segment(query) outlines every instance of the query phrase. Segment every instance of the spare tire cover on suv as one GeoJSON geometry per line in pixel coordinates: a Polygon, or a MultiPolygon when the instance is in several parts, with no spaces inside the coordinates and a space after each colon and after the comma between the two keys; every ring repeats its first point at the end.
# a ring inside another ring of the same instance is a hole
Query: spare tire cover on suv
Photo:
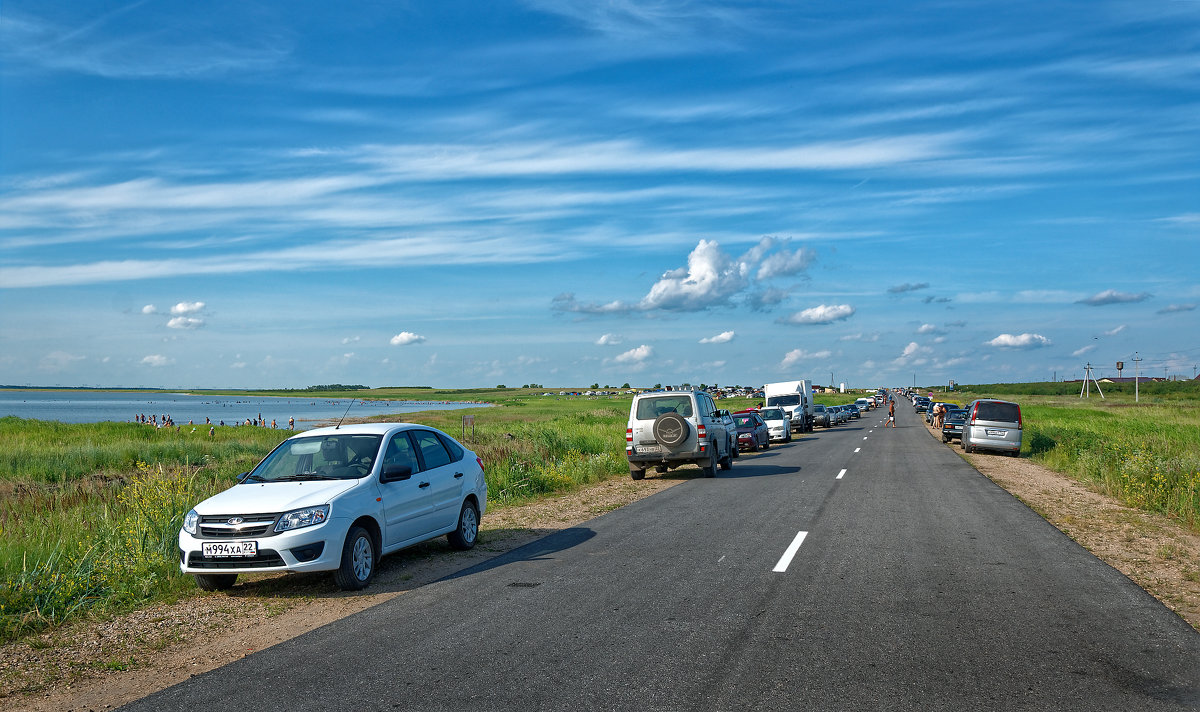
{"type": "Polygon", "coordinates": [[[678,413],[670,412],[658,416],[654,422],[652,430],[654,436],[658,443],[670,447],[675,447],[686,441],[690,434],[690,427],[688,421],[678,413]]]}

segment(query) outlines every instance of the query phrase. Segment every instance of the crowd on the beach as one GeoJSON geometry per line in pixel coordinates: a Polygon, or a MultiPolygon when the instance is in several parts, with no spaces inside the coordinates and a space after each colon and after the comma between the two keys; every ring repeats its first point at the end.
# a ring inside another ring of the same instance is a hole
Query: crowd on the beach
{"type": "MultiPolygon", "coordinates": [[[[148,416],[143,413],[134,415],[134,422],[153,426],[157,429],[168,428],[174,428],[177,432],[181,430],[182,426],[176,424],[170,414],[152,414],[148,416]]],[[[264,428],[268,427],[268,423],[260,412],[256,418],[247,418],[243,421],[232,421],[229,425],[235,426],[260,427],[264,428]]],[[[224,419],[215,424],[206,416],[204,425],[209,426],[209,436],[215,435],[215,426],[227,426],[224,419]]],[[[289,430],[295,430],[295,421],[294,417],[288,417],[287,426],[289,430]]],[[[272,419],[269,424],[269,428],[278,429],[277,419],[272,419]]],[[[197,424],[189,419],[188,425],[193,427],[193,432],[197,424]]]]}

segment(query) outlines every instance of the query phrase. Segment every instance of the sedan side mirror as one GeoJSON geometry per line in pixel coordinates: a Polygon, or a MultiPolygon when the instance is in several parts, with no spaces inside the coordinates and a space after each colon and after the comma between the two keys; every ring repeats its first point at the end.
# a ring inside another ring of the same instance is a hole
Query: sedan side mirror
{"type": "Polygon", "coordinates": [[[250,473],[248,472],[244,472],[237,475],[236,478],[237,483],[241,484],[246,480],[250,473]]]}
{"type": "Polygon", "coordinates": [[[413,473],[413,468],[409,465],[398,465],[394,464],[384,466],[381,476],[381,482],[385,482],[401,481],[410,479],[413,473]]]}

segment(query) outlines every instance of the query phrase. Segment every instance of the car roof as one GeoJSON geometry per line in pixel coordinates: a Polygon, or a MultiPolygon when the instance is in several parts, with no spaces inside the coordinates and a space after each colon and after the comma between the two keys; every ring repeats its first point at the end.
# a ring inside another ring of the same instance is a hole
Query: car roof
{"type": "Polygon", "coordinates": [[[370,423],[344,424],[340,426],[331,426],[318,428],[300,433],[292,437],[319,436],[325,436],[338,434],[355,435],[369,434],[376,435],[384,435],[395,430],[420,428],[436,430],[436,428],[415,423],[387,422],[374,422],[370,423]]]}

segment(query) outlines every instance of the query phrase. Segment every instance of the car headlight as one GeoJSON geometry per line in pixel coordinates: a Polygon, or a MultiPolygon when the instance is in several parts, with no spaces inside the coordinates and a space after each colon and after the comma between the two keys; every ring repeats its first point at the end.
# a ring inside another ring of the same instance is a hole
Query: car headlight
{"type": "Polygon", "coordinates": [[[200,518],[197,512],[193,509],[186,514],[183,521],[183,531],[191,535],[195,535],[197,530],[197,526],[200,518]]]}
{"type": "Polygon", "coordinates": [[[294,510],[281,515],[274,529],[276,533],[317,525],[325,522],[329,514],[330,505],[324,505],[317,507],[312,507],[294,510]]]}

